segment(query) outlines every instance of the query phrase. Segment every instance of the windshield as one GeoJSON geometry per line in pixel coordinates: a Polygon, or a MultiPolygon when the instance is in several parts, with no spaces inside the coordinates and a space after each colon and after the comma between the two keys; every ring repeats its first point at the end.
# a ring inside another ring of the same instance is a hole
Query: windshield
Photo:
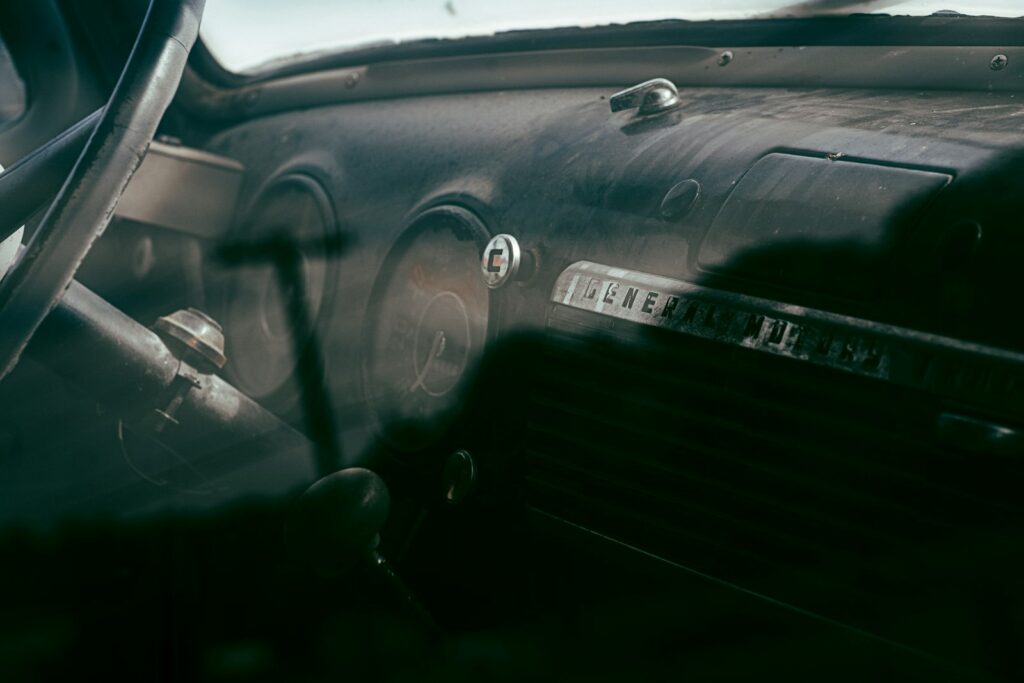
{"type": "Polygon", "coordinates": [[[488,35],[504,31],[566,27],[585,27],[669,19],[700,20],[744,19],[768,16],[831,14],[869,11],[896,14],[923,15],[952,10],[965,14],[1016,17],[1024,15],[1023,0],[812,0],[801,2],[790,0],[648,0],[517,0],[513,2],[492,0],[289,0],[208,0],[201,35],[213,56],[229,71],[251,74],[271,65],[320,52],[336,52],[354,48],[432,38],[453,38],[488,35]]]}

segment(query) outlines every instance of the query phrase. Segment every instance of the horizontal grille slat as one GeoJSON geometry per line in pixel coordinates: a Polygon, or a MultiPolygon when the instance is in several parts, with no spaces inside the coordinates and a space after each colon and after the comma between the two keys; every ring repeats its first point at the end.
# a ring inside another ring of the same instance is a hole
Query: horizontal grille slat
{"type": "Polygon", "coordinates": [[[635,329],[626,324],[600,329],[551,322],[543,343],[531,352],[532,373],[521,378],[524,431],[519,451],[526,502],[540,510],[737,583],[771,592],[774,579],[783,594],[798,584],[807,595],[777,597],[831,603],[839,593],[854,603],[874,595],[860,583],[912,547],[941,546],[944,539],[968,537],[977,530],[1020,525],[1022,508],[1012,473],[1020,473],[1017,464],[996,462],[946,448],[930,432],[943,401],[925,392],[706,340],[635,329]]]}
{"type": "MultiPolygon", "coordinates": [[[[793,518],[791,522],[803,521],[818,525],[827,520],[832,520],[833,528],[839,527],[865,538],[870,538],[876,545],[880,542],[898,543],[900,537],[891,534],[887,531],[859,525],[848,516],[844,517],[829,513],[823,504],[827,502],[818,492],[812,497],[803,494],[794,482],[778,476],[767,478],[754,469],[744,477],[732,471],[727,475],[716,475],[712,472],[702,473],[694,467],[672,466],[667,458],[639,458],[574,438],[563,433],[557,435],[552,429],[543,429],[533,422],[530,432],[539,438],[534,439],[532,448],[535,455],[532,461],[535,466],[551,461],[572,463],[589,456],[592,466],[605,470],[612,470],[625,480],[629,476],[624,470],[642,468],[654,474],[672,478],[659,480],[658,485],[676,491],[678,479],[684,478],[701,483],[706,489],[706,497],[729,495],[732,500],[743,499],[760,503],[766,509],[787,511],[793,518]],[[630,458],[629,462],[615,466],[612,461],[630,458]]],[[[938,525],[921,520],[933,529],[938,525]]],[[[714,457],[714,453],[709,451],[705,457],[714,457]]],[[[884,513],[884,508],[874,514],[884,513]]]]}
{"type": "MultiPolygon", "coordinates": [[[[573,409],[563,396],[591,397],[602,394],[617,405],[635,405],[695,424],[742,436],[747,440],[725,441],[723,451],[732,445],[737,453],[745,452],[741,447],[754,441],[772,449],[765,453],[801,455],[804,473],[820,465],[833,474],[845,466],[851,477],[867,473],[891,483],[897,479],[912,486],[915,492],[927,490],[982,507],[1019,513],[1022,509],[1015,491],[1004,497],[996,497],[993,489],[980,496],[968,489],[948,486],[951,472],[959,483],[977,469],[977,459],[939,449],[926,431],[934,418],[934,405],[927,421],[896,420],[885,431],[876,428],[878,411],[900,404],[909,409],[920,409],[901,396],[879,401],[877,394],[855,400],[858,388],[847,385],[847,405],[838,407],[831,399],[835,392],[822,392],[820,385],[809,386],[805,377],[799,392],[786,392],[783,399],[770,403],[751,394],[752,383],[748,377],[743,390],[722,388],[721,377],[706,377],[704,382],[681,379],[678,373],[643,374],[643,366],[615,366],[606,357],[603,375],[592,372],[595,366],[575,350],[559,358],[557,345],[547,345],[551,361],[535,380],[531,398],[549,408],[573,409]],[[606,380],[608,376],[644,378],[627,389],[606,380]],[[803,397],[806,404],[817,406],[815,413],[794,404],[794,399],[803,397]],[[699,406],[692,400],[678,400],[677,396],[699,399],[699,406]],[[758,417],[743,424],[739,417],[758,417]]],[[[843,382],[831,376],[828,386],[844,386],[843,382]]],[[[898,491],[905,500],[912,499],[908,490],[898,491]]],[[[793,476],[800,478],[802,471],[794,471],[793,476]]]]}
{"type": "MultiPolygon", "coordinates": [[[[708,573],[744,573],[756,578],[748,582],[748,587],[754,588],[774,576],[784,576],[791,581],[797,578],[803,585],[814,586],[821,591],[834,592],[845,587],[829,578],[829,572],[819,571],[824,559],[816,558],[816,562],[795,569],[792,561],[783,561],[757,551],[765,546],[755,547],[745,546],[734,539],[673,526],[665,526],[661,520],[627,505],[607,505],[605,500],[602,505],[607,511],[607,520],[587,517],[583,526],[602,527],[613,535],[624,535],[619,530],[642,528],[648,531],[639,538],[639,544],[663,553],[667,546],[679,550],[673,558],[708,573]]],[[[527,478],[537,497],[536,502],[543,504],[545,500],[557,499],[562,506],[576,504],[577,516],[593,508],[594,501],[578,491],[563,487],[546,478],[527,478]]],[[[847,590],[844,599],[857,599],[864,596],[860,590],[847,590]]]]}

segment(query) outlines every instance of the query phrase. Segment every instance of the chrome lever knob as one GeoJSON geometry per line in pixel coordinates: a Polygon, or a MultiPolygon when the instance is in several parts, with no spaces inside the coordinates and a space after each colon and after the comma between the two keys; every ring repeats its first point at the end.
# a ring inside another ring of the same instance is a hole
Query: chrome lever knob
{"type": "Polygon", "coordinates": [[[676,86],[666,78],[655,78],[616,93],[610,98],[610,105],[612,113],[635,108],[638,116],[646,116],[664,113],[678,107],[681,103],[676,86]]]}

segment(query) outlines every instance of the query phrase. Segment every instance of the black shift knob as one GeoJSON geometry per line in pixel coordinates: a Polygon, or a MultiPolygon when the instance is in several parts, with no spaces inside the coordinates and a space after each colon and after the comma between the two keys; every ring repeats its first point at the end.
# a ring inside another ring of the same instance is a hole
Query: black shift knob
{"type": "Polygon", "coordinates": [[[319,570],[326,573],[341,573],[363,559],[376,548],[379,533],[386,521],[389,511],[390,499],[386,484],[376,473],[362,468],[348,468],[324,477],[313,484],[295,502],[288,519],[288,541],[293,550],[306,558],[319,570]]]}

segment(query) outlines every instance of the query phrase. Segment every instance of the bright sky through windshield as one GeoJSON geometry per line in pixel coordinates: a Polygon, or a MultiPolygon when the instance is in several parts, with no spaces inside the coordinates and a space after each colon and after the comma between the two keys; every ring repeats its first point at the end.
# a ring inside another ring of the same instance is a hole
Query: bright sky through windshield
{"type": "MultiPolygon", "coordinates": [[[[794,4],[793,0],[576,0],[208,0],[203,21],[202,39],[225,68],[239,72],[251,71],[270,61],[325,50],[336,51],[375,43],[404,41],[428,38],[454,38],[520,29],[602,25],[664,19],[708,20],[748,18],[794,4]]],[[[885,0],[872,4],[873,11],[920,15],[953,8],[966,14],[1016,17],[1024,15],[1024,0],[885,0]]]]}

